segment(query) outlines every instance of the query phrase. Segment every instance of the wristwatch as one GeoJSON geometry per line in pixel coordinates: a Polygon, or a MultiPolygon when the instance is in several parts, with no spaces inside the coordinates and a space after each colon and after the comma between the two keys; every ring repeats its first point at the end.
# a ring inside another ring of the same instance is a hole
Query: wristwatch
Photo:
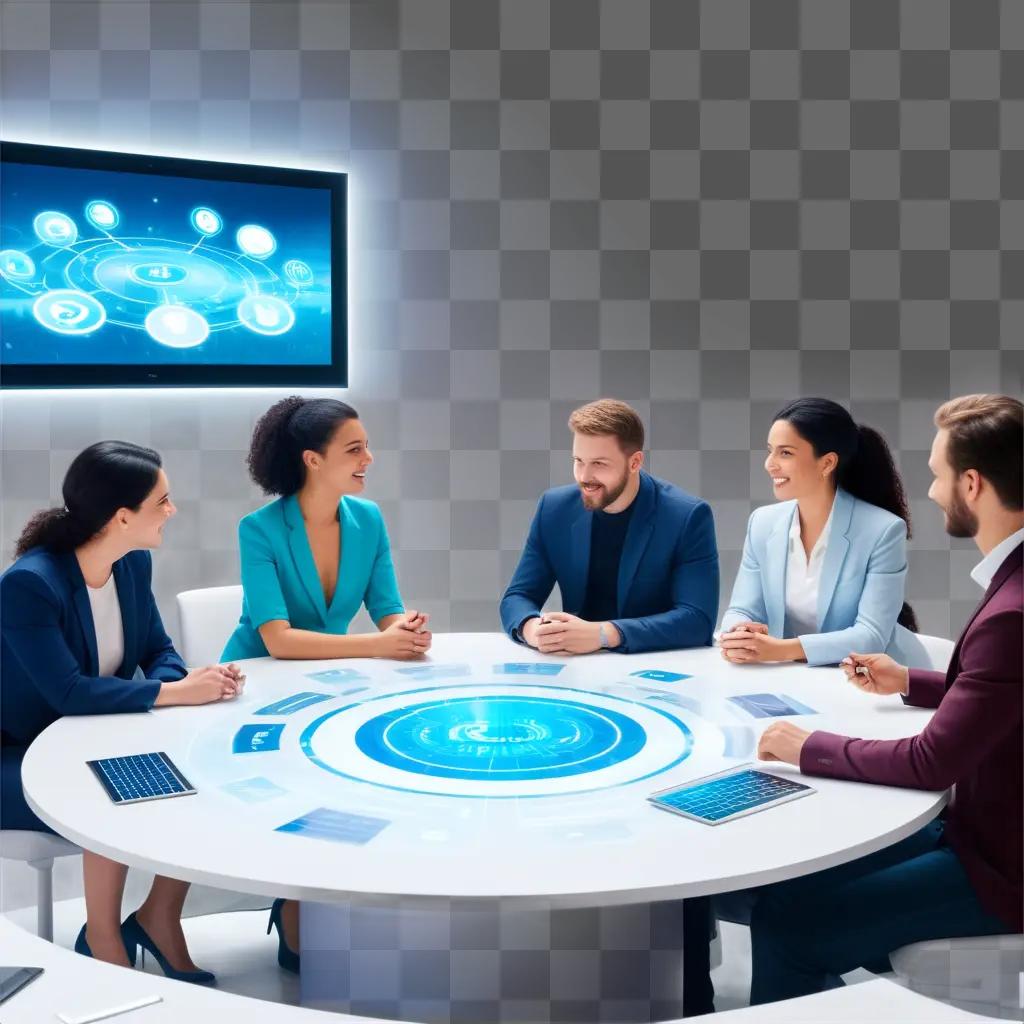
{"type": "Polygon", "coordinates": [[[599,624],[599,643],[601,649],[608,649],[610,645],[608,635],[606,631],[605,624],[603,622],[599,624]]]}

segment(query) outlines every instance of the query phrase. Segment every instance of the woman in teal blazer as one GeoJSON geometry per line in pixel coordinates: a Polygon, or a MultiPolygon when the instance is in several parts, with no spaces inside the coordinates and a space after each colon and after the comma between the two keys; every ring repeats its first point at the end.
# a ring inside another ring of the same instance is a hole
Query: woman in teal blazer
{"type": "Polygon", "coordinates": [[[904,599],[910,519],[902,484],[884,438],[870,427],[856,424],[845,408],[826,399],[808,398],[792,402],[777,414],[770,430],[765,466],[780,504],[758,508],[750,517],[741,564],[721,627],[720,645],[725,658],[731,662],[804,661],[812,665],[836,664],[853,652],[887,652],[903,664],[931,666],[928,656],[915,634],[917,627],[913,611],[904,599]]]}
{"type": "Polygon", "coordinates": [[[402,608],[387,533],[377,505],[358,496],[365,486],[365,473],[373,460],[364,429],[354,409],[337,400],[290,397],[274,405],[255,427],[248,460],[251,476],[265,491],[280,498],[241,519],[239,533],[243,608],[240,620],[224,651],[232,659],[268,656],[297,659],[348,657],[412,658],[429,650],[431,637],[425,628],[428,616],[402,608]],[[379,633],[347,635],[348,625],[364,603],[379,633]]]}
{"type": "MultiPolygon", "coordinates": [[[[248,458],[250,474],[265,492],[279,498],[240,520],[239,535],[243,605],[240,621],[224,650],[231,659],[267,656],[290,659],[319,659],[352,657],[417,658],[431,648],[427,614],[404,610],[397,585],[386,529],[378,506],[362,498],[367,468],[373,463],[365,431],[355,410],[338,400],[291,397],[276,403],[256,424],[248,458]],[[379,632],[348,635],[349,624],[364,603],[379,632]]],[[[299,910],[297,901],[276,900],[269,923],[279,929],[278,961],[283,968],[298,973],[299,910]]]]}

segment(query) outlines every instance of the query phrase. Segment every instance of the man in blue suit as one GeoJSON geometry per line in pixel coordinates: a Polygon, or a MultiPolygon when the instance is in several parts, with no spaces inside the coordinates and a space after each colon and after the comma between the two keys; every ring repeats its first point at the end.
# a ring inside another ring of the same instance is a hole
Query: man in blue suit
{"type": "MultiPolygon", "coordinates": [[[[719,565],[713,518],[709,504],[643,472],[644,427],[636,411],[623,402],[603,398],[578,409],[570,416],[575,484],[551,489],[541,497],[521,559],[499,607],[504,628],[512,639],[553,655],[584,654],[604,649],[631,653],[710,645],[718,607],[719,565]],[[541,613],[541,608],[557,582],[565,611],[541,613]]],[[[684,1016],[693,1016],[714,1011],[709,959],[710,899],[700,898],[684,902],[684,1016]]]]}
{"type": "Polygon", "coordinates": [[[636,411],[623,402],[603,398],[575,410],[568,423],[573,433],[573,462],[576,484],[553,488],[541,497],[521,559],[499,607],[503,626],[510,637],[551,655],[585,654],[605,648],[630,653],[710,645],[717,612],[720,568],[710,505],[643,471],[644,427],[636,411]],[[543,613],[540,609],[557,582],[564,611],[543,613]]]}

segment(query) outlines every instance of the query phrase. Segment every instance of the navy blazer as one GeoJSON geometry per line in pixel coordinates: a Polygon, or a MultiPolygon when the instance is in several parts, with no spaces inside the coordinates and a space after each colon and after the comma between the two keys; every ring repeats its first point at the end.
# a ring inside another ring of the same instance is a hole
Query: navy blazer
{"type": "Polygon", "coordinates": [[[0,721],[7,746],[27,747],[42,730],[62,716],[146,711],[154,704],[162,682],[178,681],[188,673],[163,626],[151,589],[151,557],[148,551],[133,551],[112,565],[124,631],[124,659],[115,676],[99,676],[96,636],[86,585],[74,553],[58,554],[36,547],[14,562],[0,577],[0,721]],[[137,668],[141,669],[144,679],[133,680],[137,668]]]}
{"type": "MultiPolygon", "coordinates": [[[[719,590],[719,561],[711,506],[674,486],[641,471],[640,484],[624,543],[617,581],[618,617],[612,620],[624,639],[616,651],[631,653],[709,645],[717,613],[719,590]]],[[[518,566],[500,604],[501,624],[512,639],[522,643],[519,627],[529,617],[539,615],[556,582],[560,588],[563,611],[579,615],[584,605],[588,574],[593,513],[585,508],[578,486],[570,485],[548,490],[541,498],[518,566]]]]}

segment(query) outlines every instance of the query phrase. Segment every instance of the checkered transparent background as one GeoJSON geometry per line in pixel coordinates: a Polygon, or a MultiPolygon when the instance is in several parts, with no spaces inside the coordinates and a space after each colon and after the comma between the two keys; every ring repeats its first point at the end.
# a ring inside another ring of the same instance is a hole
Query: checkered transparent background
{"type": "MultiPolygon", "coordinates": [[[[907,592],[927,632],[954,636],[980,595],[966,574],[978,556],[969,542],[950,542],[926,496],[932,409],[951,394],[982,390],[1021,391],[1024,342],[1024,4],[1010,0],[296,0],[2,0],[3,136],[24,140],[347,169],[351,172],[352,401],[365,418],[377,459],[368,489],[387,515],[406,602],[432,611],[437,629],[497,629],[496,600],[512,570],[539,492],[570,479],[568,411],[601,393],[632,401],[649,425],[650,469],[713,502],[722,557],[723,601],[727,601],[749,511],[770,498],[760,454],[772,412],[795,394],[827,394],[885,433],[897,451],[916,515],[907,592]]],[[[237,581],[236,521],[262,500],[246,479],[243,457],[253,422],[275,394],[6,394],[2,418],[3,558],[30,512],[55,500],[70,456],[90,441],[113,435],[156,446],[164,455],[179,513],[157,558],[157,594],[173,632],[177,590],[237,581]]]]}

